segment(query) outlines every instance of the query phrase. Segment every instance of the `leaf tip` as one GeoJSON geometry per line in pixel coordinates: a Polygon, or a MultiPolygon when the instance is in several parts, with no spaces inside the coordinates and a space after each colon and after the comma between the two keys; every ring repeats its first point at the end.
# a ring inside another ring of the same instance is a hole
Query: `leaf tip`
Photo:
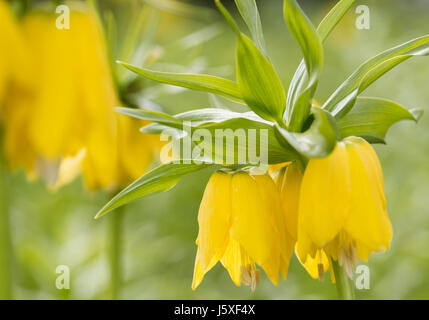
{"type": "Polygon", "coordinates": [[[94,217],[95,221],[96,220],[98,219],[106,213],[104,210],[104,206],[100,211],[98,211],[96,215],[94,217]]]}
{"type": "Polygon", "coordinates": [[[127,68],[130,66],[131,66],[131,65],[125,62],[120,60],[116,60],[115,62],[120,65],[127,68]]]}
{"type": "Polygon", "coordinates": [[[415,121],[416,122],[417,122],[422,118],[424,114],[424,110],[420,108],[417,108],[409,110],[415,121]]]}

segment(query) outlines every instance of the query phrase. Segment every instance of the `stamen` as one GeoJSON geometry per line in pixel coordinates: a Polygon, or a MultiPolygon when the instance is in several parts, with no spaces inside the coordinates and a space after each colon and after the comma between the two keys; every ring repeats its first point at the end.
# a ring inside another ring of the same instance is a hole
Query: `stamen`
{"type": "Polygon", "coordinates": [[[339,264],[344,268],[348,276],[352,281],[353,279],[353,268],[356,267],[357,263],[357,257],[356,246],[354,242],[350,242],[342,248],[339,254],[338,259],[339,264]]]}
{"type": "Polygon", "coordinates": [[[254,291],[255,291],[257,286],[259,285],[260,279],[260,271],[256,269],[252,269],[251,274],[252,281],[251,286],[251,290],[254,291]]]}
{"type": "Polygon", "coordinates": [[[323,282],[324,280],[324,265],[321,263],[319,263],[318,266],[318,273],[319,281],[323,282]]]}
{"type": "Polygon", "coordinates": [[[249,264],[245,266],[241,266],[241,281],[244,285],[249,286],[250,286],[252,291],[255,291],[260,281],[260,271],[256,269],[255,265],[253,264],[249,264]]]}
{"type": "Polygon", "coordinates": [[[241,266],[241,281],[244,285],[249,286],[250,286],[252,281],[251,276],[248,270],[245,266],[241,266]]]}
{"type": "Polygon", "coordinates": [[[319,281],[323,282],[324,280],[324,267],[322,257],[322,251],[320,250],[318,250],[319,257],[318,270],[318,275],[319,281]]]}

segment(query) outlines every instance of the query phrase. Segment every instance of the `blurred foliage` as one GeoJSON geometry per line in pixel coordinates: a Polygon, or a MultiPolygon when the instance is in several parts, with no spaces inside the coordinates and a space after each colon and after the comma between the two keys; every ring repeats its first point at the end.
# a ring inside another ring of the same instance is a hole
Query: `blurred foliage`
{"type": "MultiPolygon", "coordinates": [[[[321,283],[310,278],[293,256],[287,281],[275,288],[265,276],[254,294],[246,287],[237,288],[228,277],[227,272],[218,265],[208,274],[200,287],[195,291],[190,290],[196,247],[194,242],[197,235],[197,214],[200,200],[210,173],[206,170],[183,179],[173,190],[135,202],[126,208],[123,251],[125,271],[121,299],[305,299],[336,298],[336,288],[327,281],[321,283]]],[[[98,220],[92,218],[108,198],[101,193],[88,195],[80,180],[53,194],[41,183],[28,183],[21,171],[12,176],[12,228],[16,259],[17,298],[66,299],[104,299],[108,283],[108,261],[104,248],[108,244],[106,222],[114,212],[98,220]],[[71,290],[57,290],[55,285],[57,265],[68,265],[71,271],[71,290]]],[[[368,262],[371,273],[371,289],[356,292],[359,299],[429,299],[429,213],[427,197],[429,193],[429,165],[427,161],[429,134],[429,117],[424,116],[417,127],[413,122],[403,122],[393,128],[387,136],[388,146],[376,146],[384,171],[388,209],[394,229],[392,249],[386,253],[374,255],[368,262]]],[[[429,5],[428,1],[374,0],[357,3],[369,5],[371,10],[371,30],[357,30],[355,26],[356,14],[351,10],[326,43],[327,58],[326,65],[316,97],[322,101],[364,60],[383,50],[429,32],[428,15],[429,5]]],[[[204,72],[233,79],[235,35],[225,26],[219,14],[209,21],[171,14],[162,16],[154,40],[165,55],[150,68],[161,70],[204,72]],[[191,44],[208,40],[200,45],[191,44]]],[[[429,92],[426,88],[429,69],[427,59],[415,58],[384,77],[368,91],[366,95],[387,97],[409,108],[420,107],[429,112],[429,92]]],[[[266,1],[259,1],[268,50],[284,84],[288,84],[300,60],[299,48],[295,45],[286,29],[281,13],[282,0],[266,1]]],[[[220,98],[215,100],[207,94],[163,86],[144,79],[144,89],[138,104],[147,108],[148,104],[161,106],[170,113],[211,106],[216,103],[236,108],[220,98]]],[[[332,5],[332,1],[305,1],[304,7],[314,22],[318,22],[332,5]]],[[[122,19],[120,23],[126,24],[128,20],[122,19]]]]}

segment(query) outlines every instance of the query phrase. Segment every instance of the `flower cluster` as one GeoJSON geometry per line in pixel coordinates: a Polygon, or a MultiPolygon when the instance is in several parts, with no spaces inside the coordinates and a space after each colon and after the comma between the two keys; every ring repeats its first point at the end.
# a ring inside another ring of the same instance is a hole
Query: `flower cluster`
{"type": "MultiPolygon", "coordinates": [[[[367,261],[371,253],[389,249],[393,229],[387,213],[381,165],[371,143],[382,143],[389,128],[400,120],[418,120],[422,110],[409,110],[389,100],[361,95],[372,83],[399,64],[415,56],[429,55],[429,36],[424,36],[392,48],[366,61],[320,106],[314,106],[314,99],[324,63],[324,50],[323,43],[353,4],[355,0],[340,0],[316,29],[295,0],[284,0],[284,17],[290,32],[303,51],[303,59],[290,83],[287,93],[267,53],[258,11],[254,0],[235,0],[236,5],[250,32],[250,38],[242,32],[231,15],[219,0],[214,1],[238,39],[236,53],[237,81],[206,75],[165,73],[136,67],[123,62],[118,62],[139,75],[159,82],[212,93],[247,106],[252,111],[243,113],[219,109],[202,109],[174,115],[142,109],[134,110],[121,109],[121,113],[156,123],[142,129],[157,134],[167,127],[178,132],[171,139],[183,139],[187,132],[180,132],[185,121],[189,122],[193,130],[204,129],[209,133],[217,129],[235,128],[264,130],[268,131],[268,164],[272,175],[254,173],[254,164],[244,161],[230,165],[215,153],[211,159],[191,164],[174,162],[163,164],[137,180],[114,197],[97,215],[100,216],[128,202],[149,194],[168,190],[184,175],[209,167],[217,169],[208,182],[198,214],[199,233],[196,241],[198,248],[195,264],[193,288],[198,286],[207,272],[219,261],[228,271],[234,283],[250,285],[254,290],[261,276],[256,266],[261,267],[274,284],[278,283],[279,273],[285,278],[294,248],[298,258],[312,277],[322,279],[326,271],[338,269],[352,277],[353,269],[359,259],[367,261]]],[[[225,145],[224,150],[250,146],[225,145]]],[[[335,272],[331,272],[332,281],[340,280],[335,272]]],[[[220,141],[208,140],[214,145],[220,141]]]]}

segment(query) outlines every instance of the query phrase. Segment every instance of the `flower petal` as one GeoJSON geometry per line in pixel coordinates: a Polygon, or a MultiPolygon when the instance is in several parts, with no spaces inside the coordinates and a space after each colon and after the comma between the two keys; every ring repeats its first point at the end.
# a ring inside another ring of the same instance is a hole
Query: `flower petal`
{"type": "Polygon", "coordinates": [[[351,173],[350,180],[353,191],[351,202],[352,207],[350,215],[345,225],[345,229],[350,236],[357,242],[361,243],[368,247],[371,251],[376,251],[385,250],[389,248],[392,235],[392,227],[385,206],[385,199],[381,189],[382,183],[379,168],[374,160],[373,156],[369,156],[367,143],[362,139],[358,142],[346,143],[350,161],[350,169],[351,173]]]}
{"type": "Polygon", "coordinates": [[[329,156],[319,159],[311,159],[308,164],[303,178],[300,195],[299,222],[307,234],[316,245],[321,248],[335,237],[343,227],[350,210],[351,188],[349,181],[349,169],[347,152],[344,143],[339,142],[334,150],[329,156]]]}
{"type": "Polygon", "coordinates": [[[199,230],[198,239],[198,245],[201,256],[201,265],[205,270],[213,258],[218,262],[223,255],[227,245],[229,234],[231,214],[231,185],[232,175],[219,171],[212,175],[206,187],[200,207],[198,215],[199,230]]]}
{"type": "Polygon", "coordinates": [[[264,182],[259,182],[264,186],[259,186],[255,178],[244,172],[235,173],[232,180],[232,214],[231,237],[238,241],[243,247],[252,260],[261,266],[273,283],[278,283],[278,279],[280,258],[280,238],[277,229],[274,228],[275,223],[275,219],[271,209],[273,206],[266,201],[267,197],[261,195],[261,188],[265,187],[273,189],[277,192],[274,184],[271,179],[268,180],[264,178],[264,182]]]}

